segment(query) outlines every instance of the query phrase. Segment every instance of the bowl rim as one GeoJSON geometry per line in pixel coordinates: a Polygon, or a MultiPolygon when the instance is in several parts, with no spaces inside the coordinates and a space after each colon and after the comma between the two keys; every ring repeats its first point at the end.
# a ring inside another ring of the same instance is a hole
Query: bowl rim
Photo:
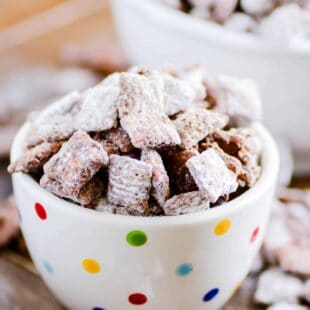
{"type": "Polygon", "coordinates": [[[137,0],[128,1],[126,0],[114,0],[112,3],[112,8],[117,2],[121,2],[124,10],[129,6],[142,13],[145,19],[156,23],[162,27],[168,26],[179,32],[184,36],[184,34],[189,34],[193,37],[205,38],[224,45],[228,49],[236,49],[236,48],[250,51],[254,53],[273,54],[277,57],[280,55],[300,57],[310,57],[310,42],[305,41],[304,44],[295,45],[293,44],[279,44],[279,41],[275,40],[270,40],[262,38],[257,35],[243,32],[229,31],[222,26],[217,24],[196,18],[190,15],[166,5],[160,1],[148,0],[141,1],[137,0]]]}
{"type": "MultiPolygon", "coordinates": [[[[24,188],[31,187],[31,194],[39,201],[49,201],[49,207],[54,208],[61,209],[63,213],[70,215],[83,216],[96,221],[126,223],[134,225],[151,225],[155,226],[170,225],[189,225],[200,222],[211,221],[218,218],[224,218],[234,213],[241,211],[243,208],[248,207],[260,197],[269,191],[273,191],[275,186],[279,167],[279,158],[275,142],[269,132],[260,123],[253,123],[251,127],[256,131],[262,142],[262,156],[261,154],[262,169],[260,177],[255,185],[244,193],[232,200],[220,206],[200,212],[182,215],[153,217],[132,216],[113,214],[109,214],[90,209],[84,208],[78,205],[58,197],[44,189],[30,176],[24,173],[13,173],[13,180],[14,192],[19,185],[24,188]]],[[[18,132],[13,142],[11,149],[11,161],[15,160],[24,152],[23,142],[30,127],[30,123],[25,123],[18,132]]]]}

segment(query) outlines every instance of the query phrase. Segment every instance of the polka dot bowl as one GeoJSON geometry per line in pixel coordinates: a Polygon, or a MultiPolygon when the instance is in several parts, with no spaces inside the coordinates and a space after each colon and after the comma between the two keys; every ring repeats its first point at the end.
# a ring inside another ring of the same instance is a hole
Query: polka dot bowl
{"type": "MultiPolygon", "coordinates": [[[[278,170],[278,157],[274,142],[269,134],[261,125],[255,124],[254,127],[263,141],[262,168],[262,175],[255,186],[234,200],[221,206],[204,212],[180,216],[147,218],[105,214],[95,211],[82,208],[59,198],[44,190],[30,176],[20,173],[13,175],[14,192],[21,217],[21,228],[34,262],[45,282],[61,303],[70,309],[93,310],[125,310],[129,309],[158,310],[218,309],[227,301],[248,272],[254,257],[260,247],[268,218],[278,170]]],[[[20,131],[15,139],[12,149],[12,160],[21,155],[23,140],[28,128],[26,124],[20,131]]]]}

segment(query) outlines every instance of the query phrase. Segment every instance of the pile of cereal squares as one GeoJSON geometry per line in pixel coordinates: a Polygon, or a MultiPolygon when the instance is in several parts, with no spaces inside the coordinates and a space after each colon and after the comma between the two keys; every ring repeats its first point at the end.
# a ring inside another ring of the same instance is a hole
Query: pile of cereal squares
{"type": "Polygon", "coordinates": [[[278,39],[296,43],[310,40],[310,1],[308,0],[162,0],[165,4],[189,14],[195,17],[222,25],[226,28],[234,31],[253,32],[264,38],[278,39]]]}
{"type": "Polygon", "coordinates": [[[217,206],[238,196],[255,184],[260,174],[260,161],[261,143],[251,124],[261,119],[261,103],[256,86],[251,80],[234,78],[222,75],[214,76],[208,75],[205,69],[199,66],[182,69],[167,68],[158,70],[149,67],[137,66],[126,72],[112,74],[94,87],[82,92],[74,91],[37,113],[33,113],[29,118],[29,126],[24,155],[9,166],[9,173],[21,172],[28,173],[36,179],[43,188],[58,196],[86,207],[109,213],[138,216],[175,215],[191,213],[217,206]]]}

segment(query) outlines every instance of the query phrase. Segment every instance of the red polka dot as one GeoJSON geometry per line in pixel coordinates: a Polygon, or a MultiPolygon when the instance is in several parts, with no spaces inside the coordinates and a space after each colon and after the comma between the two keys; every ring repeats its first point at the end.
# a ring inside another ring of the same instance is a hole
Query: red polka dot
{"type": "Polygon", "coordinates": [[[253,231],[251,235],[250,241],[251,243],[255,241],[259,233],[259,227],[256,227],[253,231]]]}
{"type": "Polygon", "coordinates": [[[144,294],[140,293],[135,293],[131,294],[128,298],[129,302],[134,305],[142,305],[146,303],[147,302],[147,298],[144,294]]]}
{"type": "Polygon", "coordinates": [[[47,214],[45,208],[39,203],[35,203],[35,210],[38,216],[41,220],[46,220],[47,218],[47,214]]]}

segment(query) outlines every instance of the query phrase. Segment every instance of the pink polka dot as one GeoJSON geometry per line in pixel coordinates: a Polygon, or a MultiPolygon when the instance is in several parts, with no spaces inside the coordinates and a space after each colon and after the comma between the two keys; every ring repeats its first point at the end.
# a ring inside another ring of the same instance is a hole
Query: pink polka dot
{"type": "Polygon", "coordinates": [[[256,227],[253,231],[251,235],[250,242],[253,243],[256,239],[259,233],[259,227],[256,227]]]}
{"type": "Polygon", "coordinates": [[[35,203],[35,210],[38,217],[42,220],[46,220],[47,218],[47,214],[45,208],[39,203],[35,203]]]}

